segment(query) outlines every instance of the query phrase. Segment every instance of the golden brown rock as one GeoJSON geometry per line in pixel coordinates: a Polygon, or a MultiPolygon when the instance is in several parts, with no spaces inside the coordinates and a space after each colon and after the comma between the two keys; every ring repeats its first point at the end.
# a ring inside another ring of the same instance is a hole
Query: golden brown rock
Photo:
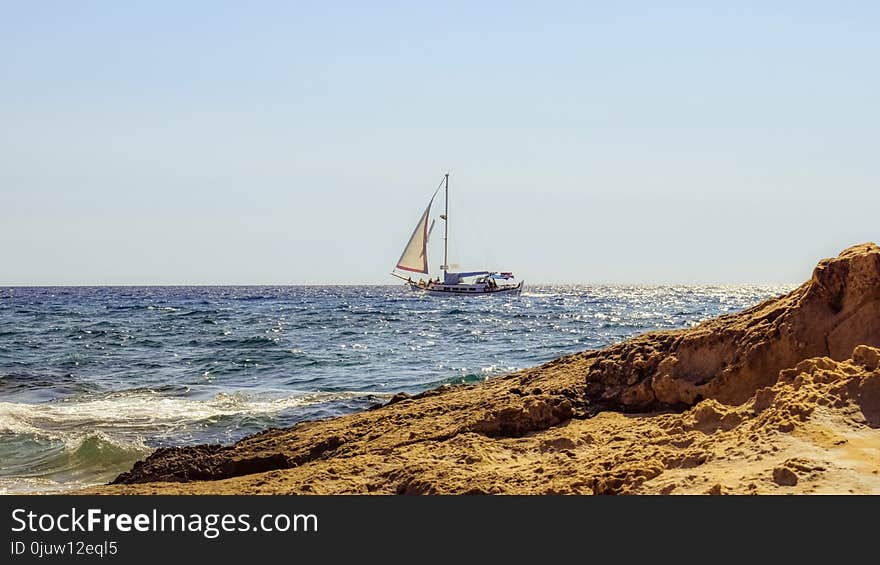
{"type": "Polygon", "coordinates": [[[880,248],[871,242],[849,248],[834,259],[823,260],[815,269],[811,280],[785,296],[767,301],[743,312],[713,319],[691,329],[649,334],[599,352],[581,354],[586,359],[598,359],[585,367],[588,398],[604,408],[641,411],[692,404],[702,398],[713,398],[726,403],[742,403],[758,388],[772,384],[780,370],[791,367],[804,358],[827,356],[839,360],[846,359],[857,344],[880,346],[880,248]]]}
{"type": "Polygon", "coordinates": [[[846,250],[836,258],[820,262],[809,281],[790,293],[741,312],[708,321],[690,329],[649,333],[603,350],[573,355],[476,385],[446,387],[396,401],[378,409],[325,421],[304,423],[286,430],[269,430],[228,447],[210,446],[162,450],[119,477],[116,485],[92,489],[104,493],[627,493],[674,493],[849,492],[880,493],[880,319],[880,247],[866,243],[846,250]]]}

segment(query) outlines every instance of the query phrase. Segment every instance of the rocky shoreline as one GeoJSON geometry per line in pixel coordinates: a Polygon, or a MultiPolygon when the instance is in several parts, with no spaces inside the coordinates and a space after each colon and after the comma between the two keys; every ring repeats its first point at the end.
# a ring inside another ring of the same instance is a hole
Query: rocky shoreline
{"type": "Polygon", "coordinates": [[[810,280],[788,294],[687,329],[648,333],[602,350],[584,352],[473,385],[446,386],[414,396],[398,395],[385,405],[366,412],[262,432],[229,446],[209,445],[158,450],[108,485],[83,492],[108,494],[334,494],[353,493],[406,494],[829,493],[880,493],[880,246],[866,242],[818,264],[810,280]]]}

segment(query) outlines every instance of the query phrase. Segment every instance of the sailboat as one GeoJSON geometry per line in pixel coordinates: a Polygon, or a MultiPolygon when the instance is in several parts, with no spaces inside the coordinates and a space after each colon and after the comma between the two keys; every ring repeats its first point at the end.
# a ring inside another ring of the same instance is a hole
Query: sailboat
{"type": "Polygon", "coordinates": [[[436,189],[413,231],[391,275],[404,279],[411,289],[428,293],[469,294],[474,295],[478,294],[497,293],[519,294],[523,286],[523,281],[517,281],[511,271],[483,271],[451,272],[448,258],[449,220],[449,174],[445,173],[444,179],[436,189]],[[427,254],[427,244],[435,223],[429,223],[431,207],[441,188],[445,188],[445,213],[438,217],[444,222],[444,260],[440,268],[443,277],[431,278],[427,254]],[[418,279],[413,279],[413,275],[420,275],[418,279]],[[395,271],[404,272],[405,276],[395,271]]]}

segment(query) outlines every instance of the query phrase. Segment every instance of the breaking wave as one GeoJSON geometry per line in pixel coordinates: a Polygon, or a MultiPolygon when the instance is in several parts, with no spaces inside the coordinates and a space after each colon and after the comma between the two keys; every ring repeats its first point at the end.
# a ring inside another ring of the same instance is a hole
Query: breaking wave
{"type": "Polygon", "coordinates": [[[219,425],[225,432],[213,438],[217,441],[233,441],[246,434],[284,421],[278,417],[289,411],[299,414],[309,414],[302,409],[338,402],[356,402],[373,403],[383,401],[391,395],[354,392],[322,393],[305,393],[275,398],[263,398],[241,393],[219,393],[207,400],[165,395],[155,391],[137,391],[108,394],[97,398],[69,399],[32,404],[0,401],[0,493],[46,492],[66,490],[109,481],[158,446],[212,439],[204,433],[206,428],[219,425]]]}

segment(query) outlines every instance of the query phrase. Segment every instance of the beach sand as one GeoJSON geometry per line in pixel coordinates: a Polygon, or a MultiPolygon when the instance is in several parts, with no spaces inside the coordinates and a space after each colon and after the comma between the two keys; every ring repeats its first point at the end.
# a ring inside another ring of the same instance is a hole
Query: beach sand
{"type": "Polygon", "coordinates": [[[344,493],[419,494],[507,493],[514,494],[647,494],[880,493],[880,247],[868,242],[819,263],[810,280],[790,293],[735,314],[715,318],[688,329],[648,333],[599,351],[588,351],[476,384],[443,387],[410,397],[401,393],[383,407],[356,414],[257,434],[235,444],[161,449],[110,484],[82,492],[110,494],[340,494],[344,493]]]}

